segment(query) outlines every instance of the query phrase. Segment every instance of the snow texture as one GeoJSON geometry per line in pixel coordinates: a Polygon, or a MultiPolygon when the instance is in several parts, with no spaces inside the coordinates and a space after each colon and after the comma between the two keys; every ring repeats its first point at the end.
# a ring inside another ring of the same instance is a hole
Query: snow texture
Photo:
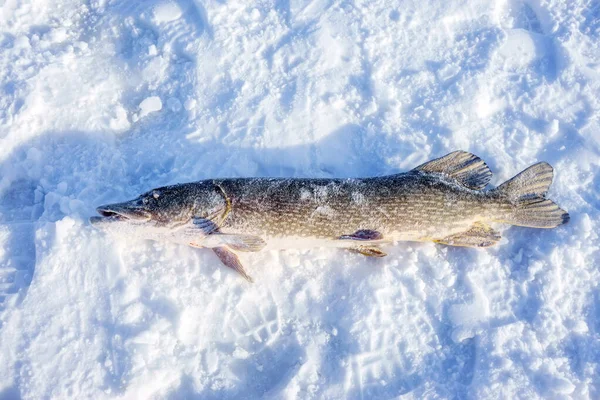
{"type": "Polygon", "coordinates": [[[477,398],[600,398],[600,196],[600,3],[594,0],[406,0],[219,1],[215,0],[4,0],[0,6],[0,399],[76,398],[81,399],[239,399],[248,398],[297,399],[477,398]],[[116,239],[94,230],[87,221],[97,205],[129,199],[153,187],[205,178],[259,176],[310,177],[372,176],[404,171],[456,149],[474,152],[490,165],[495,186],[539,160],[553,164],[556,176],[549,196],[571,213],[571,222],[552,231],[504,227],[501,245],[487,250],[451,248],[425,243],[401,243],[387,250],[389,257],[375,260],[337,249],[275,251],[241,255],[256,284],[250,284],[222,266],[211,252],[173,244],[116,239]]]}

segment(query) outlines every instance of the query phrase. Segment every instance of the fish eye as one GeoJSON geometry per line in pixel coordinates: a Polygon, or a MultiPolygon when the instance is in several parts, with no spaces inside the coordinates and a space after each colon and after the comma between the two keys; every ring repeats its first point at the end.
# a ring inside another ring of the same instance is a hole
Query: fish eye
{"type": "Polygon", "coordinates": [[[160,192],[158,191],[154,191],[153,190],[152,195],[154,199],[158,199],[160,195],[160,192]]]}

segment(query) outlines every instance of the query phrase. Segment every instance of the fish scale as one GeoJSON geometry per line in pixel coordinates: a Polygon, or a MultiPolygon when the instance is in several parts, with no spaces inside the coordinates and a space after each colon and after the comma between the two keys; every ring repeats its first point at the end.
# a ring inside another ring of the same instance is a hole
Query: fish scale
{"type": "Polygon", "coordinates": [[[359,179],[334,179],[324,181],[320,179],[273,179],[247,178],[223,180],[218,182],[232,202],[232,209],[221,227],[221,232],[234,233],[247,233],[267,237],[282,237],[295,236],[319,239],[334,239],[343,234],[350,234],[361,229],[373,229],[394,240],[419,240],[416,236],[403,237],[399,232],[404,232],[418,226],[427,226],[424,237],[435,231],[442,237],[454,233],[457,226],[469,225],[479,215],[491,216],[498,207],[500,196],[492,192],[479,192],[440,180],[419,172],[413,172],[386,177],[359,179]],[[365,202],[356,202],[353,195],[357,191],[365,198],[365,202]],[[322,199],[316,194],[324,188],[328,189],[326,198],[322,199]],[[303,199],[300,194],[307,191],[313,196],[303,199]],[[328,207],[329,212],[318,213],[320,207],[328,207]],[[450,198],[454,204],[451,209],[445,206],[450,198]],[[268,198],[263,195],[269,193],[268,198]]]}
{"type": "Polygon", "coordinates": [[[317,247],[329,246],[345,248],[373,258],[386,256],[380,246],[401,240],[433,242],[452,246],[487,247],[498,243],[500,235],[487,224],[494,222],[540,228],[552,228],[568,222],[570,215],[545,197],[553,177],[553,169],[549,164],[541,162],[530,167],[495,189],[484,190],[492,175],[486,164],[474,154],[458,151],[418,166],[409,172],[381,177],[340,179],[280,178],[240,178],[207,180],[158,188],[128,202],[105,205],[97,208],[102,217],[91,217],[92,224],[105,230],[146,239],[171,241],[198,247],[212,248],[222,262],[251,281],[235,252],[254,252],[264,248],[317,247]]]}

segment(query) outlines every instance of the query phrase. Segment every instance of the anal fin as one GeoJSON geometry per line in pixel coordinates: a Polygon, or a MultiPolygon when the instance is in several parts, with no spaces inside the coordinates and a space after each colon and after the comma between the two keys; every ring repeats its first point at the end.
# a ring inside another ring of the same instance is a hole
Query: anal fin
{"type": "Polygon", "coordinates": [[[234,253],[223,247],[216,247],[212,249],[213,251],[224,265],[236,271],[245,278],[248,282],[252,283],[253,279],[247,274],[244,268],[240,262],[238,256],[234,253]]]}
{"type": "Polygon", "coordinates": [[[483,223],[477,222],[471,226],[471,228],[466,231],[451,235],[445,238],[433,240],[436,243],[453,246],[472,247],[489,247],[494,245],[501,239],[501,235],[499,233],[483,223]]]}
{"type": "Polygon", "coordinates": [[[369,257],[383,257],[387,256],[387,253],[383,252],[379,247],[375,246],[355,246],[357,247],[353,247],[349,248],[349,250],[369,257]]]}

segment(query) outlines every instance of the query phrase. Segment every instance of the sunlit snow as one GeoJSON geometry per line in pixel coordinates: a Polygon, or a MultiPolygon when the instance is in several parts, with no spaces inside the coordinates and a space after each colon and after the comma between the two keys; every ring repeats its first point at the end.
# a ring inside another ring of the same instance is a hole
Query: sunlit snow
{"type": "Polygon", "coordinates": [[[599,2],[586,0],[475,0],[341,1],[98,0],[0,0],[0,399],[211,399],[600,398],[600,18],[599,2]],[[389,257],[375,260],[339,249],[285,250],[240,255],[255,284],[250,284],[223,266],[212,252],[174,244],[114,238],[92,228],[88,221],[98,205],[125,200],[158,186],[218,177],[363,177],[401,172],[455,150],[469,151],[484,159],[494,173],[491,184],[497,185],[537,161],[548,161],[556,170],[549,197],[571,213],[571,223],[552,230],[497,226],[504,236],[499,246],[481,250],[405,242],[385,249],[389,257]]]}

